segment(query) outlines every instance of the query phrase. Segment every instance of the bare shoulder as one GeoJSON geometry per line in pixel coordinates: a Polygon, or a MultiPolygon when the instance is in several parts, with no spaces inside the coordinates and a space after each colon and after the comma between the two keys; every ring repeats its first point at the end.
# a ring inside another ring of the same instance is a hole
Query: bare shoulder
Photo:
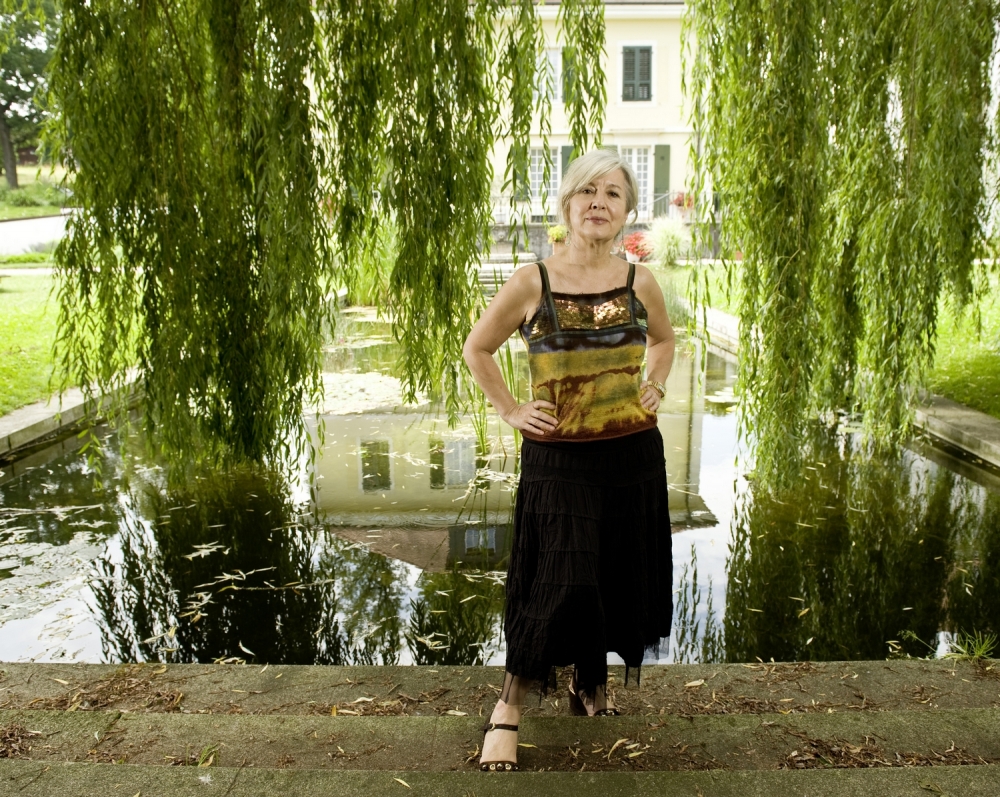
{"type": "Polygon", "coordinates": [[[537,264],[526,264],[517,268],[500,289],[491,302],[487,312],[491,316],[497,314],[506,320],[519,325],[532,314],[537,306],[543,290],[542,281],[537,264]]]}
{"type": "Polygon", "coordinates": [[[655,277],[649,268],[640,264],[636,264],[633,286],[636,295],[644,304],[649,305],[651,301],[663,303],[662,291],[655,277]]]}
{"type": "Polygon", "coordinates": [[[540,272],[536,263],[522,265],[517,268],[506,282],[504,287],[510,286],[513,292],[520,294],[539,293],[542,289],[542,282],[540,272]]]}

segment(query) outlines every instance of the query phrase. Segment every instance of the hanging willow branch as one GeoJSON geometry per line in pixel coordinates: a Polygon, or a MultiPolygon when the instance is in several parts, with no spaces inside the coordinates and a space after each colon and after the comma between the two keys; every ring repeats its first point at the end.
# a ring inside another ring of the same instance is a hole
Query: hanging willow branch
{"type": "MultiPolygon", "coordinates": [[[[536,3],[531,0],[438,0],[380,1],[338,0],[319,7],[325,56],[318,73],[317,94],[333,129],[329,176],[334,210],[333,227],[345,281],[350,284],[372,267],[376,227],[388,221],[398,230],[398,251],[382,306],[393,319],[396,339],[402,344],[405,397],[411,401],[419,391],[446,397],[451,417],[457,413],[461,346],[482,300],[476,274],[483,251],[489,248],[492,219],[492,152],[501,140],[508,146],[503,185],[515,204],[528,194],[531,129],[538,129],[548,159],[547,134],[551,102],[538,71],[545,45],[536,3]]],[[[595,0],[572,0],[559,6],[562,35],[572,37],[585,63],[571,107],[581,119],[571,133],[581,151],[588,141],[588,123],[600,130],[605,104],[600,58],[604,43],[603,6],[595,0]]]]}
{"type": "Polygon", "coordinates": [[[911,402],[933,357],[937,311],[942,296],[964,304],[978,285],[975,261],[984,255],[988,200],[983,163],[995,150],[989,119],[990,69],[1000,8],[996,0],[889,0],[828,3],[821,0],[695,0],[688,19],[688,85],[693,112],[696,185],[716,191],[718,210],[705,220],[720,223],[724,252],[743,251],[739,280],[741,327],[741,393],[745,433],[753,436],[759,475],[780,481],[781,463],[800,450],[807,418],[859,411],[872,440],[884,444],[901,440],[909,431],[911,402]]]}
{"type": "MultiPolygon", "coordinates": [[[[378,229],[386,222],[398,229],[398,253],[383,302],[403,349],[404,382],[408,399],[420,391],[446,396],[452,417],[457,412],[460,348],[481,298],[475,268],[490,241],[492,168],[489,155],[503,135],[512,138],[511,185],[526,185],[532,114],[543,129],[549,108],[534,90],[541,29],[536,6],[526,0],[324,0],[318,4],[269,0],[158,0],[137,4],[119,0],[66,0],[51,87],[58,118],[48,133],[70,174],[80,209],[57,253],[61,311],[57,350],[63,374],[95,393],[120,395],[133,372],[144,390],[143,415],[147,441],[176,459],[204,456],[219,461],[290,459],[305,447],[302,411],[322,390],[320,355],[331,283],[353,284],[378,255],[378,229]],[[508,122],[500,111],[513,106],[508,122]]],[[[574,39],[582,86],[573,98],[573,139],[581,150],[604,116],[599,61],[603,45],[603,16],[597,0],[566,0],[559,11],[565,35],[574,39]]]]}
{"type": "Polygon", "coordinates": [[[321,215],[313,115],[305,76],[313,48],[313,19],[309,2],[122,2],[64,2],[63,25],[53,66],[52,91],[58,112],[52,131],[80,206],[57,253],[60,305],[58,351],[64,373],[85,387],[119,395],[134,368],[143,391],[145,437],[176,458],[261,461],[271,456],[292,457],[302,446],[302,408],[321,388],[318,367],[324,313],[324,280],[330,276],[325,227],[321,215]]]}

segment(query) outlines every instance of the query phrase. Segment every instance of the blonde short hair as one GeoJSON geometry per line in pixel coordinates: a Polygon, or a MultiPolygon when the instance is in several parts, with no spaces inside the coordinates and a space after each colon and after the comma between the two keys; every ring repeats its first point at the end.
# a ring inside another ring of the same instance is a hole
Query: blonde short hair
{"type": "Polygon", "coordinates": [[[571,227],[569,209],[570,198],[597,179],[619,168],[623,172],[625,181],[626,219],[636,210],[638,202],[638,187],[634,173],[630,165],[619,154],[616,149],[600,148],[591,151],[573,161],[563,177],[558,196],[562,220],[567,227],[571,227]]]}

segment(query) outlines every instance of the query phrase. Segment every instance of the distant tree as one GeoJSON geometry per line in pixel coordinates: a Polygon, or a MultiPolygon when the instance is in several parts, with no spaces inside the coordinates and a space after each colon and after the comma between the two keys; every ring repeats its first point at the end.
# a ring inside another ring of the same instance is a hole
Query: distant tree
{"type": "Polygon", "coordinates": [[[51,56],[58,29],[58,15],[53,0],[31,0],[19,3],[14,0],[2,0],[0,7],[0,82],[0,147],[3,159],[3,170],[10,188],[18,188],[16,165],[16,146],[37,142],[43,112],[39,97],[46,87],[45,71],[51,56]]]}

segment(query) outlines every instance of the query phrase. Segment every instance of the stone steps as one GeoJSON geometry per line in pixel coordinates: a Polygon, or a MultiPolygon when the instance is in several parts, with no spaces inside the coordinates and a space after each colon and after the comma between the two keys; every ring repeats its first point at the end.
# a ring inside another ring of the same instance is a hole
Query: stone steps
{"type": "Polygon", "coordinates": [[[641,688],[620,689],[622,669],[612,668],[612,691],[624,713],[620,717],[587,718],[568,716],[563,670],[556,688],[542,700],[529,699],[519,739],[521,773],[490,776],[476,770],[483,717],[492,707],[503,672],[495,667],[348,667],[229,665],[0,665],[0,794],[59,795],[421,794],[432,795],[639,795],[792,795],[999,794],[1000,784],[1000,680],[990,664],[895,661],[810,664],[644,666],[641,688]]]}
{"type": "MultiPolygon", "coordinates": [[[[479,269],[479,279],[485,297],[492,297],[511,276],[515,269],[512,255],[508,253],[494,253],[487,260],[482,262],[479,269]]],[[[535,254],[530,252],[523,252],[518,254],[518,265],[535,262],[537,258],[535,254]]]]}
{"type": "Polygon", "coordinates": [[[238,767],[155,767],[77,763],[51,764],[18,760],[0,760],[0,793],[26,797],[93,797],[97,795],[205,797],[258,797],[275,794],[285,797],[357,797],[362,794],[394,797],[554,797],[759,797],[893,797],[900,794],[915,797],[995,797],[1000,783],[1000,768],[994,766],[879,769],[832,769],[795,772],[779,771],[616,772],[612,773],[528,772],[494,775],[475,772],[339,771],[238,767]]]}

